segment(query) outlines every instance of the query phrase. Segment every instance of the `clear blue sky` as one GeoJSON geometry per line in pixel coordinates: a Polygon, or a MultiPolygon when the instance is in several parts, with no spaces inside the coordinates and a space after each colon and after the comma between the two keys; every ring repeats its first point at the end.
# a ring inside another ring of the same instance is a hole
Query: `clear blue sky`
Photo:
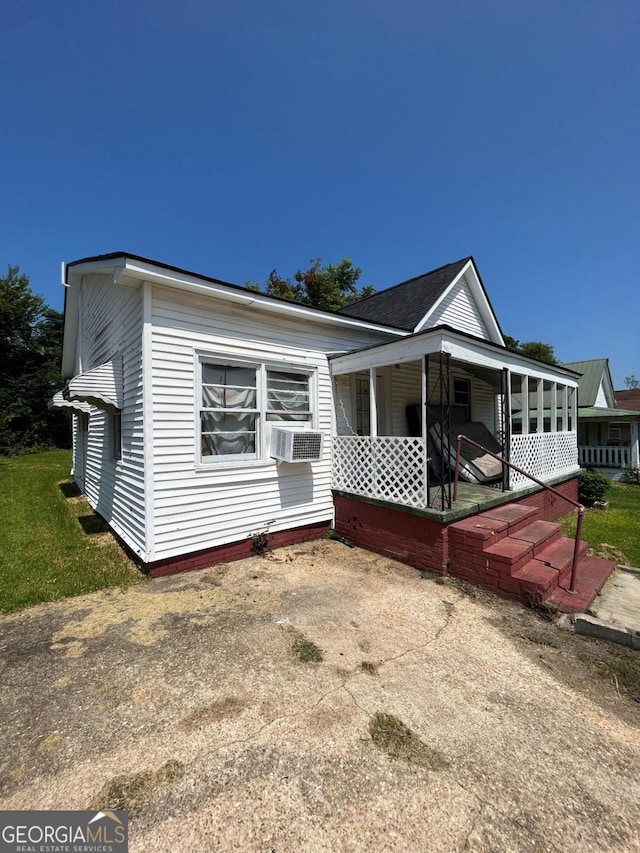
{"type": "Polygon", "coordinates": [[[521,340],[548,340],[562,361],[609,356],[616,388],[632,373],[640,376],[640,286],[636,264],[640,226],[640,4],[635,0],[577,0],[430,3],[423,0],[324,0],[320,2],[173,0],[37,0],[0,3],[1,204],[0,209],[0,266],[19,265],[52,306],[62,308],[59,262],[121,249],[238,283],[265,279],[272,267],[287,275],[317,256],[334,262],[347,255],[364,270],[361,282],[380,288],[473,253],[504,331],[521,340]]]}

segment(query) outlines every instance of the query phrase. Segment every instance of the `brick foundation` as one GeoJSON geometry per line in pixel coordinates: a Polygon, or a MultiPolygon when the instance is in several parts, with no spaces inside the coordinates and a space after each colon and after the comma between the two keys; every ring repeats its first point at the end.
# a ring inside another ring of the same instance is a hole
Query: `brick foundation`
{"type": "MultiPolygon", "coordinates": [[[[335,527],[338,534],[359,546],[423,570],[427,570],[438,574],[446,574],[450,556],[449,525],[406,511],[370,504],[357,499],[336,494],[334,498],[336,518],[335,527]]],[[[150,563],[144,567],[153,578],[208,567],[221,562],[228,562],[252,556],[252,539],[240,541],[150,563]]],[[[572,505],[544,490],[516,499],[513,503],[532,507],[540,511],[538,517],[547,521],[553,521],[571,511],[572,505]]],[[[277,548],[322,538],[332,522],[328,521],[321,523],[269,534],[269,548],[277,548]]],[[[559,493],[577,501],[578,483],[576,477],[554,486],[559,493]]]]}
{"type": "MultiPolygon", "coordinates": [[[[575,512],[575,507],[545,489],[526,496],[519,500],[515,500],[513,503],[534,507],[540,510],[539,517],[547,521],[554,521],[571,512],[575,512]]],[[[554,489],[574,501],[578,501],[578,477],[553,485],[554,489]]]]}
{"type": "Polygon", "coordinates": [[[582,541],[577,552],[576,594],[568,593],[575,550],[574,540],[563,537],[560,525],[554,521],[575,508],[566,499],[577,499],[577,477],[553,486],[558,495],[542,490],[514,499],[508,496],[506,501],[465,517],[441,521],[412,511],[340,494],[334,494],[337,533],[359,546],[408,564],[416,568],[440,574],[450,574],[476,586],[484,588],[501,597],[522,603],[549,602],[566,611],[587,607],[602,587],[613,568],[611,561],[586,557],[587,543],[582,541]]]}
{"type": "Polygon", "coordinates": [[[440,574],[446,574],[448,551],[448,527],[437,521],[405,512],[362,502],[356,499],[334,494],[336,517],[336,532],[356,545],[418,568],[440,574]]]}
{"type": "MultiPolygon", "coordinates": [[[[358,498],[334,494],[334,500],[336,517],[335,528],[338,534],[359,546],[423,570],[427,570],[439,574],[446,574],[450,556],[448,524],[424,516],[414,515],[410,511],[372,504],[358,498]]],[[[538,510],[537,517],[546,521],[553,521],[575,509],[568,503],[545,489],[508,502],[538,510]]],[[[556,490],[570,499],[577,500],[578,481],[575,477],[554,486],[556,490]]]]}
{"type": "MultiPolygon", "coordinates": [[[[147,564],[145,567],[152,578],[205,568],[223,562],[229,562],[252,556],[252,539],[248,538],[240,541],[219,546],[180,556],[173,557],[147,564]]],[[[332,523],[328,521],[293,529],[271,533],[268,537],[268,548],[278,548],[322,538],[332,523]]]]}

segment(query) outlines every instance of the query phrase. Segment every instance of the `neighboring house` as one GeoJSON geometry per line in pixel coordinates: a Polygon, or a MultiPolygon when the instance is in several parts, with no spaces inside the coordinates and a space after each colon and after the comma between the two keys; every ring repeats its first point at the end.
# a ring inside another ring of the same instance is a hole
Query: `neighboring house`
{"type": "Polygon", "coordinates": [[[640,412],[640,389],[628,389],[628,390],[615,391],[615,398],[618,407],[622,409],[640,412]]]}
{"type": "Polygon", "coordinates": [[[335,313],[309,308],[134,255],[116,253],[74,261],[64,266],[65,304],[63,375],[69,382],[54,402],[74,406],[73,475],[89,502],[154,576],[250,554],[252,539],[266,533],[273,546],[321,536],[332,525],[356,543],[439,574],[449,570],[511,598],[545,597],[564,583],[566,562],[535,557],[544,538],[561,535],[549,521],[569,511],[577,495],[577,374],[566,367],[548,365],[506,350],[498,322],[472,258],[465,258],[376,294],[335,313]],[[514,518],[543,525],[507,547],[508,557],[480,552],[471,568],[469,539],[459,525],[474,517],[472,537],[490,506],[493,539],[515,536],[514,518]],[[460,465],[463,483],[454,502],[451,481],[458,433],[468,435],[558,490],[550,494],[487,454],[466,445],[460,465]],[[544,418],[545,393],[553,396],[552,418],[544,418]],[[520,416],[523,397],[532,417],[520,416]]]}
{"type": "Polygon", "coordinates": [[[594,359],[586,361],[565,363],[564,367],[581,374],[578,386],[578,440],[580,464],[584,467],[606,469],[609,476],[622,477],[624,469],[639,466],[639,430],[640,413],[631,406],[623,407],[617,396],[635,392],[614,392],[609,366],[608,359],[594,359]]]}

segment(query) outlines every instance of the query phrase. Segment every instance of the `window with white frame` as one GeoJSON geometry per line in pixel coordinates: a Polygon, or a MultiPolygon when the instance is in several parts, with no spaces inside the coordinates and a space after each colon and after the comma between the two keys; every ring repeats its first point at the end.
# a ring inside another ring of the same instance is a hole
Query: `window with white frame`
{"type": "Polygon", "coordinates": [[[115,460],[120,460],[122,456],[122,420],[120,411],[113,411],[109,417],[110,454],[111,458],[115,460]]]}
{"type": "Polygon", "coordinates": [[[282,369],[262,363],[241,362],[217,357],[199,356],[199,412],[200,459],[203,464],[267,459],[267,433],[271,426],[283,422],[302,425],[313,422],[314,412],[312,389],[312,372],[290,368],[282,369]]]}

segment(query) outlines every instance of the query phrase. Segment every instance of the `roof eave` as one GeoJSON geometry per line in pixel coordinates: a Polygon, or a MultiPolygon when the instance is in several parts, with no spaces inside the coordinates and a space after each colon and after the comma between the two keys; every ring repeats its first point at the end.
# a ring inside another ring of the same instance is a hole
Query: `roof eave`
{"type": "Polygon", "coordinates": [[[77,336],[80,308],[80,286],[83,275],[96,274],[108,274],[112,276],[114,283],[133,285],[146,281],[208,297],[215,297],[247,307],[251,306],[263,311],[347,329],[357,329],[387,334],[391,338],[400,338],[410,335],[410,331],[379,323],[375,323],[297,304],[290,301],[248,290],[243,287],[204,276],[127,253],[113,253],[108,255],[90,257],[63,264],[63,283],[65,287],[64,330],[61,369],[62,376],[67,379],[75,375],[77,336]]]}

